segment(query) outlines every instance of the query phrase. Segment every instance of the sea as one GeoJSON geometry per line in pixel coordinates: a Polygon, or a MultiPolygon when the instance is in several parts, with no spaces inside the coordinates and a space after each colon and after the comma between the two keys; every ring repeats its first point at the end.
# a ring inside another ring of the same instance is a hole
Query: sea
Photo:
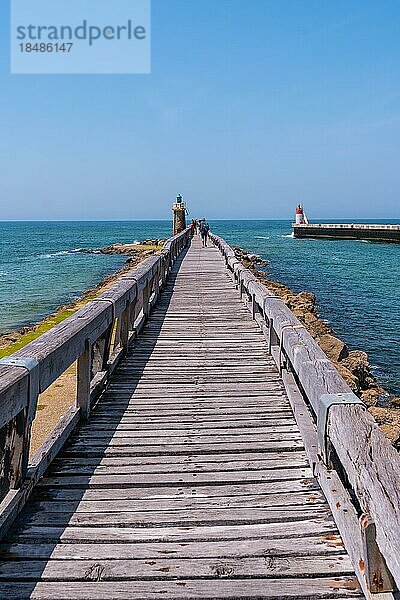
{"type": "MultiPolygon", "coordinates": [[[[400,395],[400,244],[337,240],[295,239],[291,236],[291,221],[255,220],[238,221],[210,221],[211,229],[231,244],[240,246],[268,261],[267,272],[271,279],[284,283],[296,292],[306,290],[316,293],[320,316],[351,349],[361,349],[367,352],[375,374],[382,386],[392,393],[400,395]]],[[[116,243],[133,243],[144,239],[165,238],[171,235],[171,223],[167,221],[125,221],[121,222],[0,222],[0,334],[40,321],[59,306],[77,300],[86,289],[94,286],[106,275],[121,267],[125,261],[124,257],[98,254],[87,254],[83,250],[94,250],[116,243]]]]}

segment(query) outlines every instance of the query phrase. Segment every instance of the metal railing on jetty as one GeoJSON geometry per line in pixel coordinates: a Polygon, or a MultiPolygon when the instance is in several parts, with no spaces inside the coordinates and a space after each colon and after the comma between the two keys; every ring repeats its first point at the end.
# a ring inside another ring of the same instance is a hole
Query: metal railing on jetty
{"type": "Polygon", "coordinates": [[[339,373],[303,325],[280,299],[272,294],[235,256],[233,249],[220,237],[211,234],[212,241],[220,250],[242,298],[248,306],[267,339],[270,351],[279,369],[301,432],[306,451],[320,485],[324,491],[362,587],[367,598],[393,598],[391,593],[400,583],[400,455],[391,445],[363,404],[352,392],[339,373]]]}
{"type": "Polygon", "coordinates": [[[184,232],[168,240],[159,255],[149,257],[137,268],[122,275],[111,289],[90,302],[86,306],[39,338],[26,346],[11,357],[0,362],[0,538],[5,534],[28,499],[34,487],[79,422],[88,418],[92,404],[100,396],[113,372],[148,318],[151,308],[156,302],[174,263],[190,239],[190,230],[186,228],[184,232]],[[32,424],[37,412],[38,397],[72,365],[77,360],[77,390],[76,401],[29,464],[30,441],[32,424]]]}

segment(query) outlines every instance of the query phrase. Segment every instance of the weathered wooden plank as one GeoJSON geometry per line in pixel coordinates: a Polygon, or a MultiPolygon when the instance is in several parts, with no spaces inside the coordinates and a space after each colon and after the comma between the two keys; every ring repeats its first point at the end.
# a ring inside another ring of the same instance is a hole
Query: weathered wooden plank
{"type": "Polygon", "coordinates": [[[315,505],[326,505],[325,499],[320,492],[315,491],[308,493],[295,493],[281,494],[216,497],[209,498],[205,496],[195,497],[180,497],[174,496],[156,499],[149,497],[144,503],[143,499],[103,500],[92,501],[80,499],[62,502],[58,496],[57,501],[47,499],[43,493],[45,500],[41,501],[41,494],[36,494],[37,502],[30,505],[31,510],[36,510],[44,512],[60,512],[68,514],[86,512],[93,513],[108,512],[139,511],[143,510],[163,512],[161,511],[214,508],[256,508],[279,507],[295,507],[297,511],[301,507],[307,510],[310,506],[313,510],[315,505]]]}
{"type": "Polygon", "coordinates": [[[80,430],[74,437],[74,439],[84,439],[89,434],[91,440],[100,439],[115,439],[134,438],[138,437],[142,440],[149,438],[157,438],[161,440],[163,438],[197,438],[206,439],[211,436],[217,437],[223,441],[227,436],[231,438],[232,434],[241,438],[247,438],[247,436],[264,436],[269,439],[273,439],[274,434],[286,433],[291,434],[296,433],[298,438],[298,428],[296,424],[291,423],[289,424],[275,425],[252,427],[250,426],[242,427],[238,424],[236,428],[232,432],[232,428],[227,429],[221,428],[197,428],[194,426],[190,428],[173,429],[171,428],[166,430],[160,429],[136,429],[132,428],[108,429],[108,430],[96,428],[80,430]]]}
{"type": "Polygon", "coordinates": [[[122,543],[96,543],[84,544],[74,543],[68,544],[24,543],[0,544],[0,557],[1,561],[10,560],[45,560],[50,557],[54,560],[72,560],[76,561],[85,560],[108,560],[117,558],[129,560],[138,559],[152,559],[166,557],[179,559],[196,557],[201,558],[283,557],[312,556],[331,556],[343,555],[344,551],[343,545],[339,535],[332,533],[312,536],[277,538],[272,540],[255,538],[212,541],[160,542],[122,543]]]}
{"type": "Polygon", "coordinates": [[[345,407],[333,406],[330,411],[329,437],[344,467],[361,505],[363,512],[370,514],[377,527],[377,543],[397,584],[400,584],[400,456],[380,430],[371,415],[357,406],[349,406],[345,407]]]}
{"type": "Polygon", "coordinates": [[[96,417],[91,419],[91,425],[86,428],[82,427],[79,431],[86,431],[90,432],[94,430],[101,431],[124,431],[133,430],[138,431],[158,429],[167,430],[171,429],[176,430],[190,429],[192,428],[202,430],[207,428],[218,429],[226,429],[238,427],[251,427],[255,428],[268,426],[270,424],[274,424],[278,426],[297,423],[288,411],[280,415],[275,413],[263,415],[256,418],[246,418],[246,414],[242,418],[228,419],[224,416],[212,418],[195,420],[184,417],[177,422],[172,421],[169,417],[148,418],[144,419],[123,417],[117,416],[114,419],[105,415],[96,417]]]}
{"type": "Polygon", "coordinates": [[[123,511],[90,513],[86,512],[75,511],[71,514],[67,513],[38,511],[37,506],[27,507],[20,519],[20,523],[27,526],[70,527],[81,526],[85,527],[92,526],[140,527],[149,526],[178,526],[187,527],[201,525],[217,526],[221,525],[261,523],[285,523],[288,528],[297,521],[301,521],[305,518],[321,518],[331,512],[325,505],[276,507],[255,507],[237,508],[233,507],[220,509],[215,507],[211,510],[199,508],[185,509],[176,509],[172,507],[169,511],[150,510],[130,511],[128,504],[123,511]]]}
{"type": "Polygon", "coordinates": [[[23,526],[17,528],[13,535],[13,541],[20,541],[25,540],[31,543],[35,540],[62,542],[66,543],[87,542],[94,542],[98,543],[109,542],[177,541],[246,539],[251,538],[270,539],[286,537],[293,538],[309,535],[326,535],[337,532],[336,526],[332,519],[327,516],[325,518],[317,517],[309,519],[287,523],[274,523],[208,526],[168,527],[141,527],[137,528],[129,527],[75,527],[23,526]]]}
{"type": "MultiPolygon", "coordinates": [[[[208,461],[190,460],[190,457],[152,457],[136,459],[136,465],[131,461],[130,457],[115,459],[109,464],[93,460],[91,464],[87,464],[90,459],[82,459],[82,463],[60,461],[52,467],[50,474],[58,476],[68,474],[82,475],[117,474],[128,474],[137,472],[144,473],[176,472],[225,471],[250,470],[254,471],[281,468],[306,468],[308,464],[304,456],[299,456],[295,453],[284,453],[284,457],[274,455],[269,461],[267,454],[265,459],[259,459],[251,458],[247,460],[239,459],[224,460],[216,462],[208,461]],[[148,463],[148,458],[152,458],[153,462],[148,463]],[[174,462],[176,458],[182,459],[174,462]],[[165,459],[160,462],[160,458],[165,459]]],[[[217,456],[213,455],[215,461],[217,456]]]]}
{"type": "MultiPolygon", "coordinates": [[[[65,451],[66,455],[71,456],[116,456],[129,455],[133,456],[146,455],[163,455],[193,454],[206,453],[213,454],[217,450],[224,453],[228,451],[232,451],[236,453],[249,451],[249,442],[219,443],[216,449],[215,441],[208,444],[199,444],[187,442],[183,444],[168,444],[164,443],[157,445],[139,445],[135,447],[129,444],[120,446],[116,445],[107,445],[103,444],[88,446],[84,442],[72,444],[65,451]]],[[[253,441],[251,447],[253,451],[258,452],[264,451],[264,452],[281,450],[286,451],[301,449],[303,448],[302,442],[298,440],[285,440],[283,441],[253,441]]]]}
{"type": "Polygon", "coordinates": [[[226,560],[220,557],[218,560],[199,558],[194,559],[158,558],[151,560],[102,559],[101,564],[95,564],[89,560],[53,560],[8,562],[0,565],[0,581],[27,581],[34,580],[67,582],[74,581],[129,581],[140,579],[163,580],[189,578],[223,578],[231,579],[241,577],[262,578],[322,576],[335,576],[352,575],[353,568],[349,559],[345,554],[336,556],[320,556],[288,558],[284,557],[257,557],[226,560]]]}
{"type": "MultiPolygon", "coordinates": [[[[302,445],[301,437],[298,432],[283,432],[281,433],[271,433],[267,436],[255,433],[236,437],[232,433],[219,437],[196,435],[192,433],[185,436],[172,436],[168,435],[157,437],[138,436],[128,435],[123,437],[113,436],[114,437],[107,436],[104,438],[108,448],[125,447],[132,447],[139,446],[146,450],[148,446],[153,446],[157,444],[167,444],[173,448],[175,445],[180,447],[185,444],[204,445],[210,445],[214,444],[215,448],[237,443],[248,444],[263,442],[265,438],[272,442],[296,442],[302,445]]],[[[76,448],[82,443],[88,450],[92,447],[105,445],[101,437],[97,439],[94,437],[89,439],[76,435],[71,438],[72,441],[76,441],[76,448]]]]}
{"type": "Polygon", "coordinates": [[[121,475],[115,474],[110,475],[70,476],[59,477],[53,476],[47,476],[39,483],[43,487],[55,487],[68,485],[75,486],[104,487],[117,485],[125,487],[142,484],[149,485],[168,485],[191,484],[195,482],[199,484],[220,484],[225,483],[234,484],[238,482],[255,482],[291,480],[310,478],[312,474],[309,468],[300,468],[290,469],[282,469],[247,471],[192,472],[166,473],[154,474],[150,473],[140,474],[133,473],[121,475]]]}
{"type": "MultiPolygon", "coordinates": [[[[185,600],[192,598],[208,600],[231,599],[256,600],[271,598],[305,600],[317,598],[362,598],[357,581],[354,577],[328,577],[312,579],[263,579],[204,579],[199,581],[193,580],[164,581],[96,582],[70,582],[63,589],[61,600],[102,600],[153,600],[163,595],[168,598],[185,600]]],[[[59,582],[42,582],[37,584],[24,583],[10,584],[4,583],[0,584],[0,594],[11,600],[23,600],[27,598],[34,600],[60,600],[59,582]]]]}
{"type": "Polygon", "coordinates": [[[27,406],[28,398],[28,373],[23,369],[15,367],[10,367],[0,366],[0,430],[2,429],[27,406]]]}
{"type": "Polygon", "coordinates": [[[320,488],[313,477],[308,479],[286,480],[258,483],[242,483],[200,486],[154,486],[123,488],[88,488],[82,489],[69,487],[66,485],[55,488],[41,487],[35,488],[42,499],[62,501],[69,500],[73,501],[90,500],[119,500],[140,499],[146,502],[150,499],[167,499],[171,500],[182,498],[215,498],[244,497],[250,495],[269,495],[292,492],[316,491],[320,488]]]}

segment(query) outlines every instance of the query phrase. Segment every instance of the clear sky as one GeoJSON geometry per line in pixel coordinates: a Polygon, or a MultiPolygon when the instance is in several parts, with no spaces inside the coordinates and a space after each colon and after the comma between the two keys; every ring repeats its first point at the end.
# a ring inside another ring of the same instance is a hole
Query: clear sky
{"type": "Polygon", "coordinates": [[[1,219],[139,219],[168,217],[175,194],[183,193],[193,213],[213,218],[292,218],[296,202],[303,201],[310,218],[400,218],[400,0],[152,0],[152,75],[9,75],[9,15],[3,0],[0,33],[0,189],[1,219]]]}

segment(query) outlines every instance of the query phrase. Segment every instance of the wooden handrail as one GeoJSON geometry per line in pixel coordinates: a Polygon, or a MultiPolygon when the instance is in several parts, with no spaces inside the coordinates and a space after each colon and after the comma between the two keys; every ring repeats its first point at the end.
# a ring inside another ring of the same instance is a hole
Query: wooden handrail
{"type": "MultiPolygon", "coordinates": [[[[357,557],[359,552],[367,553],[372,562],[373,549],[362,550],[359,545],[369,537],[365,535],[366,516],[372,522],[376,531],[376,543],[384,562],[374,570],[376,578],[374,592],[390,589],[390,576],[385,573],[385,562],[398,587],[400,587],[400,455],[390,443],[368,411],[359,404],[353,404],[357,399],[334,366],[302,324],[282,301],[268,290],[257,278],[236,259],[234,250],[221,238],[211,233],[210,240],[218,247],[237,286],[269,341],[272,339],[272,353],[280,368],[283,358],[285,370],[292,375],[313,416],[315,424],[315,441],[319,417],[324,402],[328,397],[347,400],[343,405],[335,404],[330,407],[324,433],[337,463],[341,465],[337,473],[320,446],[315,471],[326,494],[334,497],[338,490],[328,484],[334,476],[339,481],[338,473],[343,470],[346,475],[342,480],[347,506],[353,507],[338,515],[337,522],[345,515],[343,530],[349,527],[349,521],[358,531],[341,531],[343,537],[349,540],[349,553],[357,557]],[[345,489],[349,483],[358,502],[353,503],[351,495],[345,489]],[[355,519],[348,519],[352,509],[355,519]]],[[[359,560],[359,565],[354,565],[368,598],[372,589],[366,580],[364,560],[359,560]]],[[[340,508],[336,497],[333,508],[340,508]]]]}
{"type": "Polygon", "coordinates": [[[90,302],[67,319],[11,356],[20,363],[35,364],[34,372],[22,366],[0,365],[0,537],[4,534],[27,499],[34,485],[58,452],[80,419],[86,419],[90,413],[91,404],[103,390],[110,376],[125,353],[130,342],[138,335],[159,295],[175,261],[190,239],[190,228],[166,241],[160,254],[148,258],[137,268],[129,271],[119,278],[109,290],[90,302]],[[43,392],[76,361],[78,361],[77,397],[75,404],[61,420],[56,429],[28,465],[31,427],[36,414],[38,394],[43,392]],[[36,393],[32,393],[32,381],[34,377],[37,384],[36,393]]]}

